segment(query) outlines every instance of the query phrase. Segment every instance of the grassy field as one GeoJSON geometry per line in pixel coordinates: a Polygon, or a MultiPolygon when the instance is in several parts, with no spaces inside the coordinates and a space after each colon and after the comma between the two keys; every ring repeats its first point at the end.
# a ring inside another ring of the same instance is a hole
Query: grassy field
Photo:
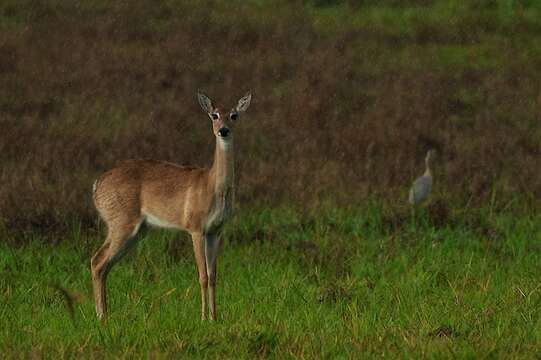
{"type": "Polygon", "coordinates": [[[532,358],[541,355],[539,264],[541,260],[541,219],[539,215],[521,216],[483,212],[453,215],[446,225],[437,224],[430,216],[422,213],[416,219],[387,212],[374,206],[362,209],[329,210],[305,215],[289,209],[244,211],[226,229],[227,244],[219,260],[219,322],[200,322],[197,276],[189,240],[164,231],[148,230],[137,248],[112,271],[109,281],[111,317],[102,325],[94,317],[88,258],[102,240],[95,234],[84,234],[75,229],[64,237],[60,245],[43,247],[39,238],[28,239],[28,244],[22,247],[0,246],[0,353],[9,358],[28,356],[66,357],[141,356],[246,358],[263,357],[325,358],[371,356],[377,357],[482,358],[532,358]]]}
{"type": "Polygon", "coordinates": [[[198,0],[128,1],[5,0],[0,2],[0,349],[1,358],[151,357],[222,358],[356,358],[363,357],[411,358],[541,358],[539,265],[541,261],[541,179],[539,172],[541,133],[541,2],[530,0],[408,0],[204,1],[198,0]],[[88,260],[104,240],[91,199],[91,188],[96,176],[124,159],[145,157],[201,166],[210,164],[215,141],[208,121],[199,108],[194,94],[199,88],[222,106],[228,107],[250,88],[254,95],[251,107],[236,128],[236,217],[226,228],[226,246],[219,260],[218,299],[219,321],[212,323],[199,321],[199,288],[190,240],[165,231],[147,230],[139,246],[114,268],[108,281],[111,316],[105,325],[95,320],[88,260]],[[424,156],[429,148],[438,150],[432,201],[414,218],[405,206],[405,194],[412,180],[422,173],[424,156]]]}

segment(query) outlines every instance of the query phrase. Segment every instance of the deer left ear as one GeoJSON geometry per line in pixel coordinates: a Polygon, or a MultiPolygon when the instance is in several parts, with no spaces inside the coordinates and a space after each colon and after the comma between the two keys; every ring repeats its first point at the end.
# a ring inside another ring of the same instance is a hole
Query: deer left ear
{"type": "Polygon", "coordinates": [[[205,112],[210,114],[214,109],[212,102],[209,97],[204,94],[200,92],[198,92],[197,95],[198,101],[201,107],[205,112]]]}
{"type": "Polygon", "coordinates": [[[243,112],[247,110],[250,104],[252,95],[251,96],[251,92],[248,92],[239,100],[237,105],[235,109],[238,113],[243,112]]]}

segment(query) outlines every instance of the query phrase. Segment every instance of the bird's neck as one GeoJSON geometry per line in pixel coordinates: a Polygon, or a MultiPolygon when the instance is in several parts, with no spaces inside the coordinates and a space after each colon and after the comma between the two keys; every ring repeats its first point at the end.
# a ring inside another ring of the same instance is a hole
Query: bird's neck
{"type": "Polygon", "coordinates": [[[431,171],[432,166],[431,159],[427,157],[425,160],[425,167],[426,167],[424,175],[427,176],[432,176],[432,169],[431,171]]]}

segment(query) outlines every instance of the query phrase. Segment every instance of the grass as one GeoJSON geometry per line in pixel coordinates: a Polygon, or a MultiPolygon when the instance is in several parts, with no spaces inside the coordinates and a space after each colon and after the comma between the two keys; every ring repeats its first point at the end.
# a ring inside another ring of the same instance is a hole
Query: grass
{"type": "Polygon", "coordinates": [[[538,272],[540,260],[541,218],[537,215],[516,216],[512,214],[483,212],[453,216],[445,224],[436,225],[430,214],[421,214],[416,220],[373,207],[366,209],[330,209],[307,215],[288,209],[244,211],[226,229],[227,243],[219,260],[219,322],[201,322],[199,318],[199,292],[196,271],[189,240],[182,236],[178,241],[172,233],[155,230],[147,232],[138,247],[114,268],[109,279],[110,318],[104,325],[95,320],[88,263],[91,253],[100,245],[101,237],[75,230],[57,246],[43,246],[38,236],[21,247],[0,245],[0,352],[9,358],[32,356],[73,357],[132,356],[245,358],[264,357],[334,358],[339,357],[448,357],[477,358],[482,357],[531,358],[541,355],[540,308],[541,297],[538,272]]]}

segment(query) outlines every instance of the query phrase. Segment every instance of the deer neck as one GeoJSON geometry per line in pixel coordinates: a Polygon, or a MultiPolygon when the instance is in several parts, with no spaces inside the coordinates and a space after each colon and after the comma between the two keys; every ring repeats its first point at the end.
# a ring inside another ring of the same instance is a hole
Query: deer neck
{"type": "Polygon", "coordinates": [[[210,185],[216,195],[222,194],[233,187],[234,179],[234,163],[233,140],[229,139],[227,142],[217,137],[213,164],[210,170],[210,185]]]}

